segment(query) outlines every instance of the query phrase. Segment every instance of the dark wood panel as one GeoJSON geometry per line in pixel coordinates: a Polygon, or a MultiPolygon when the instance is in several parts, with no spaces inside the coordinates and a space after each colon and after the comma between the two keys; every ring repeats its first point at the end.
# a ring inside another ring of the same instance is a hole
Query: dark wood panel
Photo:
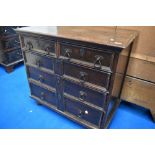
{"type": "Polygon", "coordinates": [[[23,44],[22,44],[24,49],[29,50],[35,50],[39,52],[51,55],[55,54],[55,42],[51,40],[50,36],[49,38],[43,37],[42,38],[39,36],[31,37],[27,36],[23,36],[23,44]]]}
{"type": "Polygon", "coordinates": [[[80,102],[73,100],[70,99],[66,97],[64,97],[64,101],[66,109],[64,110],[67,112],[74,115],[79,118],[83,119],[91,123],[97,125],[95,126],[100,126],[100,123],[102,115],[103,112],[92,108],[88,106],[83,104],[80,102]]]}
{"type": "Polygon", "coordinates": [[[50,87],[54,87],[55,89],[56,85],[56,81],[57,83],[56,76],[53,74],[49,74],[45,72],[41,71],[40,70],[33,67],[28,67],[30,66],[27,67],[28,73],[29,78],[33,79],[39,82],[50,86],[50,87]]]}
{"type": "Polygon", "coordinates": [[[94,68],[98,68],[102,69],[102,66],[109,68],[112,70],[113,59],[114,57],[114,52],[106,49],[99,50],[91,48],[84,47],[76,45],[70,44],[61,43],[60,46],[60,55],[64,57],[65,57],[65,59],[71,60],[75,59],[86,62],[88,65],[88,63],[92,63],[94,67],[94,68]]]}
{"type": "Polygon", "coordinates": [[[73,96],[82,101],[85,101],[95,105],[103,108],[106,100],[107,92],[102,92],[95,90],[91,89],[93,88],[86,87],[82,85],[79,83],[73,82],[72,80],[72,82],[68,80],[64,80],[63,84],[64,88],[64,92],[73,96]]]}
{"type": "Polygon", "coordinates": [[[38,97],[39,99],[47,102],[55,106],[57,106],[57,99],[56,92],[53,92],[39,86],[33,83],[30,83],[31,95],[38,97]]]}
{"type": "Polygon", "coordinates": [[[48,69],[53,71],[54,69],[54,58],[48,57],[44,56],[46,55],[41,55],[37,53],[33,52],[25,52],[26,60],[25,59],[26,64],[34,65],[36,67],[41,68],[48,69]]]}
{"type": "Polygon", "coordinates": [[[85,67],[75,64],[66,62],[65,61],[63,65],[64,75],[70,76],[79,80],[80,83],[82,83],[86,82],[94,84],[98,86],[104,87],[104,88],[108,89],[109,85],[110,78],[111,74],[107,72],[100,71],[88,68],[89,67],[85,67]]]}

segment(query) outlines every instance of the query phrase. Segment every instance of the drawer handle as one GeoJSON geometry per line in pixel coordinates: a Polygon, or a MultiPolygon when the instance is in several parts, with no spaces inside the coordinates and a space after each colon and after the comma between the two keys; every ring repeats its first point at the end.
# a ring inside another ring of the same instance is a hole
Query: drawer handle
{"type": "Polygon", "coordinates": [[[32,42],[28,41],[26,45],[26,47],[29,51],[30,50],[34,47],[33,46],[32,42]]]}
{"type": "Polygon", "coordinates": [[[80,91],[79,94],[79,99],[81,100],[85,100],[85,99],[87,95],[84,91],[80,91]]]}
{"type": "Polygon", "coordinates": [[[43,101],[45,98],[45,93],[43,92],[41,92],[41,97],[40,97],[43,101]]]}
{"type": "Polygon", "coordinates": [[[44,79],[42,75],[39,75],[39,81],[42,82],[44,81],[44,79]]]}
{"type": "Polygon", "coordinates": [[[94,63],[94,67],[97,68],[101,68],[102,64],[102,62],[101,62],[104,58],[102,56],[98,55],[96,55],[95,58],[96,59],[94,63]],[[98,65],[99,65],[99,66],[98,67],[98,65]]]}
{"type": "Polygon", "coordinates": [[[37,60],[36,63],[37,67],[40,67],[41,65],[41,64],[40,60],[37,60]]]}
{"type": "Polygon", "coordinates": [[[50,51],[50,47],[48,45],[46,48],[45,46],[45,51],[48,52],[48,55],[50,51]]]}
{"type": "Polygon", "coordinates": [[[20,42],[16,40],[14,42],[14,46],[19,46],[20,44],[20,42]]]}
{"type": "Polygon", "coordinates": [[[84,112],[85,115],[88,115],[89,113],[86,109],[84,112]]]}
{"type": "Polygon", "coordinates": [[[81,118],[85,115],[88,115],[89,114],[88,110],[82,111],[80,110],[78,114],[78,117],[81,118]]]}
{"type": "Polygon", "coordinates": [[[83,111],[80,110],[78,114],[78,116],[80,119],[83,115],[83,111]]]}
{"type": "Polygon", "coordinates": [[[82,47],[80,50],[80,56],[83,57],[85,53],[85,51],[82,47]]]}
{"type": "Polygon", "coordinates": [[[80,80],[82,80],[82,82],[86,80],[87,73],[83,72],[80,72],[80,80]]]}
{"type": "Polygon", "coordinates": [[[71,57],[72,50],[70,49],[65,49],[65,54],[64,55],[69,58],[71,57]]]}

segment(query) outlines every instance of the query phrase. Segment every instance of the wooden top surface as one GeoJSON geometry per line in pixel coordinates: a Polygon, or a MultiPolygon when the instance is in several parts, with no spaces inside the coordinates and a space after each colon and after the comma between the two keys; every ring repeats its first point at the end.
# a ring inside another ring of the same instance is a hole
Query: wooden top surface
{"type": "Polygon", "coordinates": [[[92,30],[86,26],[86,27],[81,26],[83,27],[77,26],[76,27],[70,26],[37,26],[33,27],[25,27],[16,29],[17,32],[20,33],[30,33],[44,35],[52,36],[62,38],[70,39],[74,40],[83,41],[87,42],[100,44],[103,45],[107,45],[115,47],[125,48],[134,40],[137,35],[137,33],[136,31],[128,30],[115,30],[117,31],[105,30],[105,31],[100,29],[92,30]]]}

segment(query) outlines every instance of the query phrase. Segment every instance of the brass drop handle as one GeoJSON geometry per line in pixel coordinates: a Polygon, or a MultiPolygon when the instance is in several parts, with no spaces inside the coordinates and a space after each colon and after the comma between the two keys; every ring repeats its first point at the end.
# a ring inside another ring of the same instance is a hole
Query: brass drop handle
{"type": "Polygon", "coordinates": [[[44,81],[44,79],[42,75],[39,75],[39,81],[42,82],[44,81]]]}
{"type": "Polygon", "coordinates": [[[43,92],[41,92],[41,97],[40,97],[43,101],[45,98],[45,93],[43,92]]]}
{"type": "Polygon", "coordinates": [[[65,54],[64,55],[69,58],[71,57],[72,50],[70,49],[65,49],[65,54]]]}
{"type": "Polygon", "coordinates": [[[94,67],[97,68],[101,68],[102,66],[102,60],[104,59],[103,56],[97,55],[95,56],[94,67]],[[97,66],[98,65],[100,66],[97,66]]]}
{"type": "Polygon", "coordinates": [[[79,94],[79,99],[81,100],[85,100],[85,99],[87,95],[84,91],[80,91],[79,94]]]}
{"type": "Polygon", "coordinates": [[[80,72],[80,80],[85,81],[86,79],[87,73],[83,72],[80,72]]]}
{"type": "Polygon", "coordinates": [[[33,46],[32,42],[28,41],[26,45],[26,47],[29,51],[30,50],[34,47],[33,46]]]}

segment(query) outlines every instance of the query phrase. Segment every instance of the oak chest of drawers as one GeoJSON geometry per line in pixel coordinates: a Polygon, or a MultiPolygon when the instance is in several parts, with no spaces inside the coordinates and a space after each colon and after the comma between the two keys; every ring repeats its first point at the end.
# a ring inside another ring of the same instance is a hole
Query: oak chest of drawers
{"type": "Polygon", "coordinates": [[[16,30],[19,34],[22,49],[31,93],[31,97],[38,101],[39,104],[45,105],[59,113],[89,128],[107,128],[110,121],[120,102],[120,96],[124,78],[123,76],[120,83],[114,86],[117,74],[122,73],[125,75],[129,57],[132,48],[132,44],[136,36],[136,32],[120,30],[117,34],[113,32],[93,31],[86,29],[88,28],[74,27],[28,27],[26,28],[20,28],[16,30]],[[119,66],[119,62],[122,58],[125,60],[123,65],[119,66]]]}
{"type": "Polygon", "coordinates": [[[7,72],[11,72],[12,71],[14,66],[19,63],[23,61],[22,53],[21,51],[19,38],[15,31],[13,30],[16,28],[22,27],[20,26],[0,26],[0,64],[5,67],[5,68],[7,72]]]}

